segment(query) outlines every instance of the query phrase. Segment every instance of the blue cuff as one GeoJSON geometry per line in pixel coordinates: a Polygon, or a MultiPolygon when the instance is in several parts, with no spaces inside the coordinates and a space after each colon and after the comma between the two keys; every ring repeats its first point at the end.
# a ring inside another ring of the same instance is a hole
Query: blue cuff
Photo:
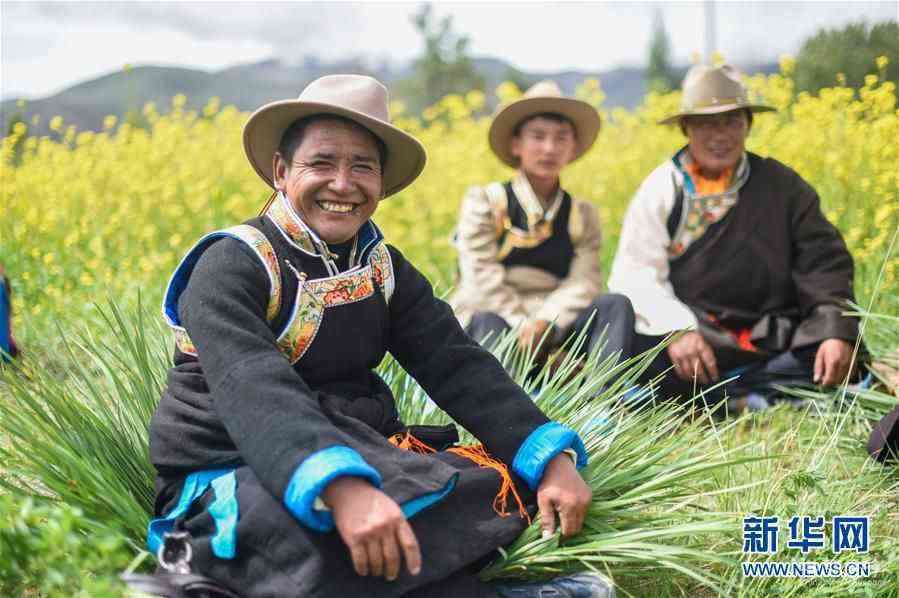
{"type": "Polygon", "coordinates": [[[355,476],[364,478],[380,489],[382,477],[354,450],[345,446],[335,446],[319,451],[306,458],[297,468],[291,478],[284,495],[284,503],[287,508],[301,523],[316,531],[327,532],[334,529],[334,522],[332,514],[326,511],[318,511],[313,508],[315,500],[329,483],[339,476],[355,476]]]}
{"type": "Polygon", "coordinates": [[[536,491],[542,479],[546,465],[557,455],[567,449],[573,449],[577,455],[576,467],[579,469],[586,466],[588,457],[582,440],[574,430],[555,422],[547,422],[532,432],[521,445],[513,461],[512,468],[515,473],[526,481],[531,490],[536,491]]]}

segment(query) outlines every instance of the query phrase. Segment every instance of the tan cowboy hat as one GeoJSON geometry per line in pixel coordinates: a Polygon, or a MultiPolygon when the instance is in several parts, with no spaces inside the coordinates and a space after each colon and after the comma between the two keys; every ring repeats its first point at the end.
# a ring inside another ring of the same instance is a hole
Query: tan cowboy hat
{"type": "Polygon", "coordinates": [[[528,117],[542,113],[557,113],[571,120],[574,124],[576,131],[576,150],[572,162],[582,156],[595,142],[601,123],[599,114],[595,108],[587,102],[563,96],[559,87],[555,82],[547,80],[537,83],[526,91],[522,98],[507,105],[499,110],[492,121],[488,136],[490,146],[494,153],[507,165],[517,168],[518,160],[512,155],[510,141],[516,126],[528,117]]]}
{"type": "Polygon", "coordinates": [[[360,75],[330,75],[314,80],[303,90],[298,99],[277,101],[264,105],[253,113],[245,125],[243,135],[244,148],[250,163],[262,179],[273,188],[273,157],[284,132],[295,120],[314,115],[337,115],[348,119],[367,129],[384,143],[387,149],[387,158],[382,178],[385,197],[394,194],[413,182],[422,171],[426,162],[426,151],[417,139],[390,124],[387,89],[374,78],[360,75]]]}
{"type": "Polygon", "coordinates": [[[739,72],[730,65],[713,66],[705,65],[696,65],[689,70],[682,84],[683,92],[680,112],[659,122],[659,124],[676,124],[683,116],[716,114],[741,109],[747,109],[753,112],[775,111],[773,107],[749,102],[747,89],[739,78],[739,72]]]}

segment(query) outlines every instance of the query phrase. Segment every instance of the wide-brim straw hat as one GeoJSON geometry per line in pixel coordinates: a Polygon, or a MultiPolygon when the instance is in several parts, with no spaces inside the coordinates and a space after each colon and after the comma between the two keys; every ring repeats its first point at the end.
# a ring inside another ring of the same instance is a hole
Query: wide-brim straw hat
{"type": "Polygon", "coordinates": [[[585,101],[565,97],[556,83],[552,81],[541,81],[527,90],[521,98],[501,108],[495,116],[491,124],[488,137],[490,147],[501,161],[512,167],[518,167],[518,159],[513,156],[511,150],[511,141],[516,126],[529,117],[543,113],[556,113],[568,118],[574,125],[576,132],[576,149],[572,162],[579,158],[590,149],[597,137],[601,124],[600,115],[594,107],[585,101]]]}
{"type": "Polygon", "coordinates": [[[777,110],[773,107],[750,102],[747,87],[739,80],[739,72],[730,65],[713,66],[705,65],[696,65],[689,70],[682,84],[683,91],[681,107],[679,112],[660,121],[659,124],[671,124],[679,122],[684,116],[717,114],[742,109],[747,109],[754,113],[777,110]]]}
{"type": "Polygon", "coordinates": [[[422,144],[413,136],[390,124],[387,89],[374,78],[360,75],[330,75],[314,80],[304,89],[296,100],[281,100],[264,105],[252,114],[244,127],[243,138],[245,152],[250,163],[262,179],[273,188],[273,158],[285,130],[296,120],[315,115],[335,115],[351,120],[368,130],[385,144],[387,157],[382,174],[382,185],[385,197],[394,194],[412,183],[422,171],[426,162],[426,152],[422,144]]]}

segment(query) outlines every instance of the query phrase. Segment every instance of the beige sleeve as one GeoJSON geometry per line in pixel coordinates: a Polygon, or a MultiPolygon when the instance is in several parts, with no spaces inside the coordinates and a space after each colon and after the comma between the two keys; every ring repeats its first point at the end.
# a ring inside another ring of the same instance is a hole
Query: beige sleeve
{"type": "Polygon", "coordinates": [[[610,291],[626,295],[633,304],[637,320],[635,329],[642,334],[663,335],[676,330],[695,329],[697,325],[696,317],[687,305],[678,300],[669,279],[668,248],[671,242],[667,229],[667,219],[673,205],[674,197],[670,175],[662,169],[657,169],[638,190],[627,210],[622,226],[619,243],[612,267],[608,285],[610,291]]]}
{"type": "Polygon", "coordinates": [[[519,326],[527,317],[527,313],[522,299],[515,289],[505,283],[505,269],[498,259],[498,246],[496,236],[495,221],[487,194],[482,188],[472,187],[467,192],[463,202],[457,232],[457,247],[459,258],[461,286],[469,301],[477,306],[475,309],[494,312],[503,317],[512,327],[519,326]]]}
{"type": "Polygon", "coordinates": [[[546,297],[534,318],[553,322],[561,329],[565,329],[572,325],[581,311],[588,307],[593,300],[601,293],[603,281],[600,266],[601,229],[597,208],[590,203],[578,200],[573,203],[572,210],[578,210],[583,230],[574,247],[575,253],[569,273],[555,290],[546,297]]]}

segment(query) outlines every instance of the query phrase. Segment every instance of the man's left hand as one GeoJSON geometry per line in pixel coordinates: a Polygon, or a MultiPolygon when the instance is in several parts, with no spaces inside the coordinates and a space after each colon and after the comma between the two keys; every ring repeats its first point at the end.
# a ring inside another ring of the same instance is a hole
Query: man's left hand
{"type": "Polygon", "coordinates": [[[817,351],[814,366],[814,382],[827,386],[832,386],[840,383],[845,380],[850,370],[852,359],[852,346],[845,340],[833,338],[822,342],[817,351]]]}
{"type": "Polygon", "coordinates": [[[561,453],[547,464],[543,477],[537,492],[537,501],[544,535],[552,535],[556,528],[556,514],[558,512],[562,536],[571,536],[580,532],[592,499],[592,491],[579,474],[571,458],[567,454],[561,453]]]}

